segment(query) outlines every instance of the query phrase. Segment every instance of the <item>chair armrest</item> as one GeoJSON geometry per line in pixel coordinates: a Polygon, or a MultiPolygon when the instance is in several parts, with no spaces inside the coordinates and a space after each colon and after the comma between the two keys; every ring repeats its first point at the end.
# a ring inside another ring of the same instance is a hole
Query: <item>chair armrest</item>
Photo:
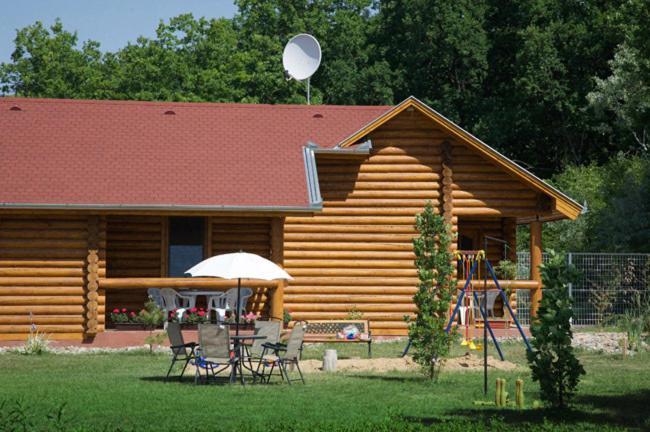
{"type": "Polygon", "coordinates": [[[263,347],[272,348],[286,348],[286,344],[280,343],[273,343],[267,342],[262,344],[263,347]]]}
{"type": "Polygon", "coordinates": [[[190,348],[195,348],[199,345],[198,344],[194,342],[190,342],[182,345],[170,346],[171,349],[190,348]]]}
{"type": "Polygon", "coordinates": [[[277,343],[279,344],[277,344],[266,343],[262,345],[263,348],[271,350],[277,353],[280,351],[286,351],[287,347],[285,344],[277,343]]]}

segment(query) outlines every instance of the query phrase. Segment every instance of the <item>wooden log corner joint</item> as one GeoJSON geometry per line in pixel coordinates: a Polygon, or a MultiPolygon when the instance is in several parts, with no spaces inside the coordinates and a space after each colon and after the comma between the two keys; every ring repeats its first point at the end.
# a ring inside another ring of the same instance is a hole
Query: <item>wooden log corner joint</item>
{"type": "Polygon", "coordinates": [[[443,211],[443,215],[446,223],[451,224],[453,215],[453,182],[452,159],[452,146],[450,142],[446,141],[442,145],[442,191],[443,211]]]}
{"type": "Polygon", "coordinates": [[[98,332],[98,301],[99,297],[98,293],[99,285],[99,218],[91,215],[88,219],[87,239],[88,247],[88,252],[86,258],[84,277],[85,277],[85,294],[86,298],[85,311],[85,335],[92,336],[98,332]]]}

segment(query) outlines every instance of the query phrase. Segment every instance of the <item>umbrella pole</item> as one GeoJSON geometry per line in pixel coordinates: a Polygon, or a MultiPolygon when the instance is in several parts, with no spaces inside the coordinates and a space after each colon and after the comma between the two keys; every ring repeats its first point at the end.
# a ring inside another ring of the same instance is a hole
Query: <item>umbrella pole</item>
{"type": "Polygon", "coordinates": [[[241,282],[241,278],[238,278],[237,296],[237,300],[235,314],[236,324],[235,322],[236,330],[236,336],[239,336],[240,314],[240,306],[241,298],[240,300],[241,282]]]}

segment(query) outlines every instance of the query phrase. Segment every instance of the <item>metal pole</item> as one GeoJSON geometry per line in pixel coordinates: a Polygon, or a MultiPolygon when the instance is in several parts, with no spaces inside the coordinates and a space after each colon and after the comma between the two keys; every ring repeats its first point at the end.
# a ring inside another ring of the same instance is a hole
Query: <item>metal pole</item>
{"type": "MultiPolygon", "coordinates": [[[[568,285],[568,292],[570,300],[573,301],[573,284],[570,282],[568,285]]],[[[572,253],[568,251],[567,257],[569,266],[573,265],[572,264],[572,253]]],[[[573,317],[571,317],[570,320],[570,324],[572,327],[573,321],[573,317]]]]}
{"type": "Polygon", "coordinates": [[[241,282],[241,278],[238,278],[237,297],[237,302],[235,312],[235,318],[236,322],[235,324],[236,332],[236,336],[239,336],[239,330],[240,310],[240,306],[241,298],[240,300],[241,282]]]}
{"type": "MultiPolygon", "coordinates": [[[[241,278],[238,278],[237,295],[237,301],[235,307],[235,320],[236,336],[239,337],[240,306],[241,298],[240,300],[241,282],[241,278]]],[[[234,342],[235,352],[237,356],[237,363],[242,362],[240,345],[240,341],[237,337],[234,342]]],[[[232,364],[233,373],[231,377],[231,382],[234,376],[234,382],[236,382],[237,370],[237,364],[232,364]]],[[[241,376],[241,369],[239,370],[240,376],[243,385],[243,376],[241,376]]]]}
{"type": "Polygon", "coordinates": [[[307,104],[310,105],[310,78],[307,78],[306,82],[307,90],[307,104]]]}

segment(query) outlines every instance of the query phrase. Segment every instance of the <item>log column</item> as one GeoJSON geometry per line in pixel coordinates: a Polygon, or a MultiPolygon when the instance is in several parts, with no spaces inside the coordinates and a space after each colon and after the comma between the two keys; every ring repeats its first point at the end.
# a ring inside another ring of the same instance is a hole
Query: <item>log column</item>
{"type": "Polygon", "coordinates": [[[536,317],[537,313],[542,297],[541,275],[539,267],[542,263],[542,223],[538,220],[537,220],[530,223],[530,279],[538,282],[538,287],[531,290],[530,297],[531,304],[530,307],[530,314],[531,318],[536,317]]]}
{"type": "Polygon", "coordinates": [[[85,330],[86,336],[94,336],[98,331],[98,305],[99,295],[98,290],[99,286],[98,282],[99,278],[99,217],[95,216],[88,217],[87,238],[87,247],[88,251],[85,260],[85,298],[86,302],[85,307],[85,330]]]}
{"type": "MultiPolygon", "coordinates": [[[[271,246],[270,257],[272,261],[281,267],[284,267],[284,229],[285,217],[276,217],[271,219],[271,246]]],[[[271,297],[270,313],[271,317],[282,320],[284,311],[284,288],[286,285],[286,281],[278,281],[277,286],[273,289],[271,297]]]]}
{"type": "Polygon", "coordinates": [[[452,195],[453,191],[452,186],[453,181],[452,177],[453,173],[452,168],[452,145],[448,142],[444,142],[442,145],[442,205],[443,215],[445,222],[451,225],[453,220],[453,199],[452,195]]]}

